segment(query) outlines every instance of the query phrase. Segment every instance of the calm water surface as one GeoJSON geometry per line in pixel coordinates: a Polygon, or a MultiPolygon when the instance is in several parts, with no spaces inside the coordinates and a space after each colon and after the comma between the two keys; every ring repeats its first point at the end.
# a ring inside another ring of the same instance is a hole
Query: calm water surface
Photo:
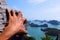
{"type": "MultiPolygon", "coordinates": [[[[42,27],[29,27],[31,26],[27,27],[27,28],[29,35],[30,35],[36,38],[36,40],[40,40],[42,39],[40,38],[45,36],[45,34],[42,30],[41,32],[41,28],[44,28],[42,27]]],[[[56,36],[52,36],[53,39],[56,40],[56,36]]],[[[52,28],[52,27],[51,26],[51,28],[52,28]]]]}

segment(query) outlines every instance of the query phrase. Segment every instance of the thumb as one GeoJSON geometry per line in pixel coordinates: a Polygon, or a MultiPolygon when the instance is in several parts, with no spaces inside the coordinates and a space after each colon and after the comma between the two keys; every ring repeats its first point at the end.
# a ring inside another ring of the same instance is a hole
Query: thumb
{"type": "Polygon", "coordinates": [[[21,31],[20,29],[18,33],[23,33],[27,34],[28,33],[27,30],[23,29],[21,31]]]}
{"type": "Polygon", "coordinates": [[[23,31],[22,32],[27,34],[28,33],[27,30],[23,29],[23,31]]]}

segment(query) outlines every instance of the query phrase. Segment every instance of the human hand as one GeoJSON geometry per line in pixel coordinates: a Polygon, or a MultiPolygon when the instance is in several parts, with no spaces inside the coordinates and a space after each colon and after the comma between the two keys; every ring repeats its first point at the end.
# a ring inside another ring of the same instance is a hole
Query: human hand
{"type": "Polygon", "coordinates": [[[27,33],[27,31],[25,30],[24,24],[23,24],[26,19],[26,18],[22,18],[21,16],[23,15],[21,15],[22,13],[21,11],[18,12],[18,15],[16,16],[15,11],[14,10],[12,10],[12,15],[11,15],[10,10],[8,8],[7,11],[9,15],[9,21],[8,21],[8,26],[4,29],[10,31],[11,34],[11,32],[14,33],[14,34],[18,32],[20,32],[20,33],[23,32],[23,33],[27,33]],[[12,16],[13,15],[13,16],[12,16]]]}

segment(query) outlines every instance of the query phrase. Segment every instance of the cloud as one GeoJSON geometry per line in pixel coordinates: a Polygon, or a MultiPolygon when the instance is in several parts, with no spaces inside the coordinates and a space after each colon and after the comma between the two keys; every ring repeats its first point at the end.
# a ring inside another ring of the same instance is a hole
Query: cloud
{"type": "Polygon", "coordinates": [[[29,2],[27,3],[39,4],[44,2],[48,0],[26,0],[29,2]]]}

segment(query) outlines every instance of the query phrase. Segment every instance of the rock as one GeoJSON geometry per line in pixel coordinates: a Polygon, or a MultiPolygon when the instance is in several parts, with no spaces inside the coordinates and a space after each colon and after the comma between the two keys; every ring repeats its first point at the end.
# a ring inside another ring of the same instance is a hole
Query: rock
{"type": "Polygon", "coordinates": [[[43,27],[48,27],[48,25],[46,24],[44,24],[39,26],[43,27]]]}
{"type": "Polygon", "coordinates": [[[53,28],[47,28],[45,29],[40,29],[43,31],[47,34],[49,35],[56,36],[59,34],[60,30],[53,28]]]}
{"type": "Polygon", "coordinates": [[[36,22],[41,22],[39,23],[48,22],[45,20],[33,20],[36,22]]]}
{"type": "Polygon", "coordinates": [[[59,22],[55,20],[51,20],[47,22],[51,24],[54,25],[59,25],[59,22]]]}
{"type": "Polygon", "coordinates": [[[40,25],[32,23],[29,25],[32,27],[48,27],[48,25],[46,24],[40,25]]]}
{"type": "Polygon", "coordinates": [[[24,38],[27,40],[37,40],[33,37],[26,37],[28,38],[24,38]]]}
{"type": "Polygon", "coordinates": [[[58,40],[58,35],[56,39],[57,40],[58,40]]]}
{"type": "Polygon", "coordinates": [[[34,37],[25,35],[23,34],[16,34],[9,39],[10,40],[36,40],[34,37]]]}
{"type": "Polygon", "coordinates": [[[39,27],[39,25],[37,24],[31,23],[30,26],[33,27],[39,27]]]}

